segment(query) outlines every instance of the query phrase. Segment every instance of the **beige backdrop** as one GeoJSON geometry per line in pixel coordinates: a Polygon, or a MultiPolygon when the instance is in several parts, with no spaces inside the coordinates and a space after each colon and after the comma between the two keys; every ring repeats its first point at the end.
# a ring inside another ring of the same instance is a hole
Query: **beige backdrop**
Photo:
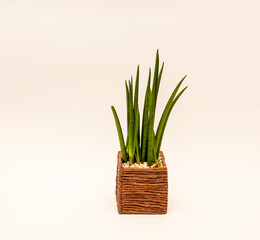
{"type": "Polygon", "coordinates": [[[228,239],[241,239],[260,240],[260,208],[260,150],[260,89],[259,59],[260,53],[260,2],[256,0],[193,1],[189,0],[161,1],[146,0],[132,1],[101,0],[51,1],[0,0],[0,240],[115,239],[228,239]],[[165,62],[165,69],[159,94],[157,120],[173,88],[184,75],[188,75],[185,85],[190,86],[176,106],[168,123],[162,145],[169,171],[169,213],[164,216],[121,216],[117,214],[114,194],[116,166],[116,154],[120,147],[110,106],[116,107],[125,132],[126,118],[124,80],[130,78],[140,63],[140,105],[142,106],[149,65],[153,67],[157,47],[159,48],[161,60],[165,62]]]}

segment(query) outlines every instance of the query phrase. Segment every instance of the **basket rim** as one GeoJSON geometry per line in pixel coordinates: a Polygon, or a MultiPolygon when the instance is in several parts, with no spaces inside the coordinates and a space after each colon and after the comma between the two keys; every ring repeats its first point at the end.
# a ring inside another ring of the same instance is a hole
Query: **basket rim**
{"type": "Polygon", "coordinates": [[[162,150],[161,152],[160,150],[160,153],[162,157],[162,165],[163,165],[162,167],[148,168],[143,168],[127,167],[123,167],[122,164],[122,158],[121,151],[118,151],[118,162],[119,160],[118,164],[119,164],[121,169],[123,170],[121,171],[134,171],[138,172],[141,171],[141,172],[145,171],[149,172],[165,170],[165,169],[167,170],[166,162],[165,161],[165,157],[162,150]]]}

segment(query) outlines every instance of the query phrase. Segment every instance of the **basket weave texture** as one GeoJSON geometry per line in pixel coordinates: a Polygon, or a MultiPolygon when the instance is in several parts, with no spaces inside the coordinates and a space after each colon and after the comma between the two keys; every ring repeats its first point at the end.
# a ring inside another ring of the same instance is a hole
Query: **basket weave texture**
{"type": "Polygon", "coordinates": [[[168,181],[167,168],[165,163],[165,159],[162,150],[160,153],[163,159],[162,162],[163,166],[154,168],[128,168],[122,167],[122,158],[120,150],[117,157],[118,159],[117,165],[116,188],[116,196],[118,212],[120,214],[163,214],[167,213],[168,197],[168,181]]]}

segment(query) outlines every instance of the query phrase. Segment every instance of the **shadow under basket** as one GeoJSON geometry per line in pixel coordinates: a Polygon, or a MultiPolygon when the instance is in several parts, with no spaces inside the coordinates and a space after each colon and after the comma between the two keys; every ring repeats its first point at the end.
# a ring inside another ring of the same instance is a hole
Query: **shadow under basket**
{"type": "Polygon", "coordinates": [[[165,159],[162,150],[160,154],[162,157],[162,167],[148,168],[126,168],[122,166],[122,158],[120,150],[117,157],[118,159],[117,165],[116,188],[116,196],[118,212],[120,214],[167,214],[168,196],[168,181],[167,168],[165,163],[165,159]]]}

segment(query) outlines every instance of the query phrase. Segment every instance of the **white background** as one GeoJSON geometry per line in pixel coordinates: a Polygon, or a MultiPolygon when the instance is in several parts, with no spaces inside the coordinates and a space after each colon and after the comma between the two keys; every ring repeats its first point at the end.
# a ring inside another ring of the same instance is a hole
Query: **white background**
{"type": "Polygon", "coordinates": [[[87,1],[57,1],[0,0],[0,240],[115,239],[213,239],[260,240],[260,125],[260,76],[259,72],[260,40],[260,2],[256,0],[187,1],[183,0],[167,1],[87,1]],[[165,66],[158,102],[157,121],[167,100],[176,84],[187,73],[186,83],[189,87],[174,109],[167,126],[162,146],[167,162],[169,177],[169,206],[167,215],[152,216],[146,215],[118,215],[114,193],[115,189],[116,159],[119,143],[110,106],[115,105],[125,132],[126,120],[124,80],[130,78],[139,63],[141,72],[140,103],[142,107],[149,66],[154,66],[155,52],[158,47],[165,66]]]}

